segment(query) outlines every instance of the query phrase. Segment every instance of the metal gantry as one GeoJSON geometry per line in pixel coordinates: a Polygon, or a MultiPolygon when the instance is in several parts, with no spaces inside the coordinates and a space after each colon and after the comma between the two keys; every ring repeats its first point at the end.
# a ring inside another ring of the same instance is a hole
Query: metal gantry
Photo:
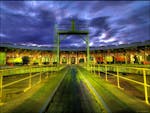
{"type": "Polygon", "coordinates": [[[90,55],[89,40],[89,31],[87,30],[77,30],[75,26],[75,22],[76,21],[72,20],[71,30],[58,30],[56,27],[56,38],[55,36],[56,40],[56,45],[57,51],[56,49],[57,53],[56,55],[57,59],[57,62],[59,65],[60,61],[60,42],[66,38],[67,38],[68,35],[79,35],[81,38],[82,39],[85,41],[87,50],[87,66],[89,66],[90,60],[90,55]],[[60,40],[60,35],[64,35],[65,36],[61,39],[60,40]],[[81,37],[81,35],[86,35],[86,38],[81,37]]]}

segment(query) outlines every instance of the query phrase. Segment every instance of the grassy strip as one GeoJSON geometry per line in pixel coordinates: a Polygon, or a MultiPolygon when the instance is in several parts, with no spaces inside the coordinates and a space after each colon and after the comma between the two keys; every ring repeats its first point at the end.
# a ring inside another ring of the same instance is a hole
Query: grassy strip
{"type": "Polygon", "coordinates": [[[60,86],[62,82],[68,71],[66,71],[61,79],[51,94],[46,102],[42,108],[41,107],[40,113],[45,113],[47,111],[49,104],[50,106],[50,102],[51,102],[53,97],[56,93],[56,92],[60,86]]]}
{"type": "Polygon", "coordinates": [[[57,85],[63,76],[61,76],[65,73],[63,72],[68,70],[67,69],[63,69],[63,70],[59,72],[54,74],[55,75],[51,75],[49,79],[47,79],[47,81],[38,85],[25,93],[18,98],[19,99],[13,100],[11,101],[2,106],[1,105],[1,109],[2,113],[35,113],[39,112],[41,108],[44,104],[47,99],[48,99],[49,95],[51,95],[57,85]]]}
{"type": "Polygon", "coordinates": [[[149,108],[148,104],[147,106],[144,102],[142,102],[136,98],[132,96],[130,96],[126,94],[121,90],[114,86],[101,79],[97,77],[95,77],[88,72],[84,69],[81,69],[81,72],[85,74],[84,75],[86,78],[92,85],[96,90],[97,91],[99,95],[101,95],[104,100],[107,104],[111,110],[111,111],[116,112],[131,112],[133,113],[134,111],[137,112],[150,112],[149,108]]]}
{"type": "Polygon", "coordinates": [[[84,82],[89,89],[90,92],[94,97],[100,106],[101,109],[102,107],[102,113],[111,113],[110,109],[109,109],[103,100],[100,96],[96,91],[92,85],[90,83],[82,74],[80,70],[78,70],[78,71],[80,75],[80,77],[84,82]]]}
{"type": "Polygon", "coordinates": [[[98,102],[98,101],[95,97],[95,95],[92,95],[92,93],[89,87],[87,87],[87,84],[86,84],[84,79],[82,75],[81,76],[82,73],[78,70],[77,69],[78,74],[77,72],[77,81],[80,87],[81,92],[82,96],[82,99],[85,101],[81,101],[81,105],[82,105],[84,109],[83,108],[84,112],[85,113],[104,113],[104,110],[98,102]]]}

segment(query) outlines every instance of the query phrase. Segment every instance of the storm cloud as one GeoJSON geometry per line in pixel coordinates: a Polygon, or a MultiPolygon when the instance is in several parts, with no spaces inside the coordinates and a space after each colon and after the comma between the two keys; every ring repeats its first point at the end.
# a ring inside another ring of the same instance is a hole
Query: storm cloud
{"type": "MultiPolygon", "coordinates": [[[[5,43],[31,44],[44,45],[53,45],[56,29],[56,24],[58,29],[71,29],[71,19],[75,20],[76,24],[76,29],[84,30],[89,30],[90,42],[90,46],[101,46],[114,45],[125,44],[134,42],[138,42],[145,41],[150,39],[150,1],[107,1],[109,2],[103,1],[46,1],[0,1],[0,42],[5,43]]],[[[61,44],[63,46],[85,46],[85,42],[78,36],[67,36],[66,40],[62,41],[61,44]]]]}

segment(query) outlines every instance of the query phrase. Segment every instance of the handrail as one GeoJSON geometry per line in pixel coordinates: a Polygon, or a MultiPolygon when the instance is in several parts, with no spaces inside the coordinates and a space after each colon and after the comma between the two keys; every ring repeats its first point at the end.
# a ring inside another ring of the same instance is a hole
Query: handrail
{"type": "Polygon", "coordinates": [[[104,72],[105,74],[105,78],[107,82],[108,80],[108,74],[115,76],[116,76],[117,82],[117,84],[118,88],[122,88],[120,86],[120,78],[134,83],[144,86],[143,89],[144,87],[145,101],[148,105],[149,104],[148,95],[148,88],[146,87],[150,87],[150,83],[149,85],[147,82],[146,76],[149,76],[150,74],[150,70],[149,68],[137,67],[131,67],[116,65],[106,64],[108,65],[104,64],[90,64],[90,66],[88,69],[85,65],[84,67],[91,72],[93,72],[95,74],[97,73],[95,73],[97,70],[100,74],[100,72],[104,72]],[[133,73],[140,74],[144,75],[142,76],[144,81],[143,82],[139,82],[139,81],[124,77],[119,74],[120,73],[122,72],[127,73],[133,73]],[[116,72],[115,74],[108,72],[111,71],[116,72]],[[133,70],[130,70],[131,69],[133,70]],[[136,70],[138,71],[135,71],[136,70]]]}
{"type": "Polygon", "coordinates": [[[106,64],[91,64],[94,65],[106,66],[113,67],[122,67],[134,69],[141,69],[150,70],[150,68],[140,67],[136,67],[128,66],[128,67],[124,65],[123,66],[117,65],[116,65],[108,64],[110,65],[106,64]]]}
{"type": "Polygon", "coordinates": [[[65,67],[61,65],[57,66],[54,66],[54,67],[51,65],[47,66],[35,66],[21,67],[14,68],[8,69],[4,69],[0,70],[0,72],[1,72],[3,76],[13,75],[16,74],[20,74],[29,73],[30,71],[31,68],[34,72],[40,72],[40,70],[44,70],[46,68],[50,68],[46,71],[51,71],[51,70],[55,71],[59,70],[63,67],[65,67]]]}
{"type": "MultiPolygon", "coordinates": [[[[17,68],[8,69],[0,70],[0,105],[2,104],[3,90],[7,87],[23,81],[26,80],[28,80],[27,87],[24,91],[24,92],[28,90],[34,85],[41,82],[42,78],[42,73],[44,73],[51,72],[51,73],[59,71],[66,67],[65,65],[59,65],[58,67],[46,66],[40,66],[36,67],[30,66],[32,67],[27,67],[21,68],[23,67],[17,68]],[[6,76],[9,76],[14,75],[17,74],[29,74],[23,78],[17,78],[19,79],[5,84],[3,84],[4,79],[2,79],[6,76]],[[36,83],[32,84],[32,78],[37,76],[38,76],[39,76],[39,78],[36,83]],[[12,73],[9,73],[10,72],[12,73]]],[[[48,77],[48,75],[47,73],[45,77],[48,77]]]]}

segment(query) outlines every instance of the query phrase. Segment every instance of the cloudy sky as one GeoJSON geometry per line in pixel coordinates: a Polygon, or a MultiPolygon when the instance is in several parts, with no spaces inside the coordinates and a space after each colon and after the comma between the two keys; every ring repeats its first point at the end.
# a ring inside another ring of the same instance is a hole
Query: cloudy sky
{"type": "MultiPolygon", "coordinates": [[[[144,41],[150,39],[150,1],[111,1],[107,2],[103,1],[47,1],[0,1],[0,42],[15,43],[27,45],[45,45],[49,46],[54,43],[55,31],[55,24],[60,29],[68,29],[71,24],[71,20],[74,19],[77,25],[75,26],[79,29],[84,29],[89,30],[90,46],[101,46],[114,45],[125,44],[135,42],[139,42],[144,41]],[[88,28],[84,28],[85,25],[88,28]]],[[[85,46],[85,43],[80,36],[73,36],[71,35],[61,42],[61,45],[66,46],[85,46]]]]}

